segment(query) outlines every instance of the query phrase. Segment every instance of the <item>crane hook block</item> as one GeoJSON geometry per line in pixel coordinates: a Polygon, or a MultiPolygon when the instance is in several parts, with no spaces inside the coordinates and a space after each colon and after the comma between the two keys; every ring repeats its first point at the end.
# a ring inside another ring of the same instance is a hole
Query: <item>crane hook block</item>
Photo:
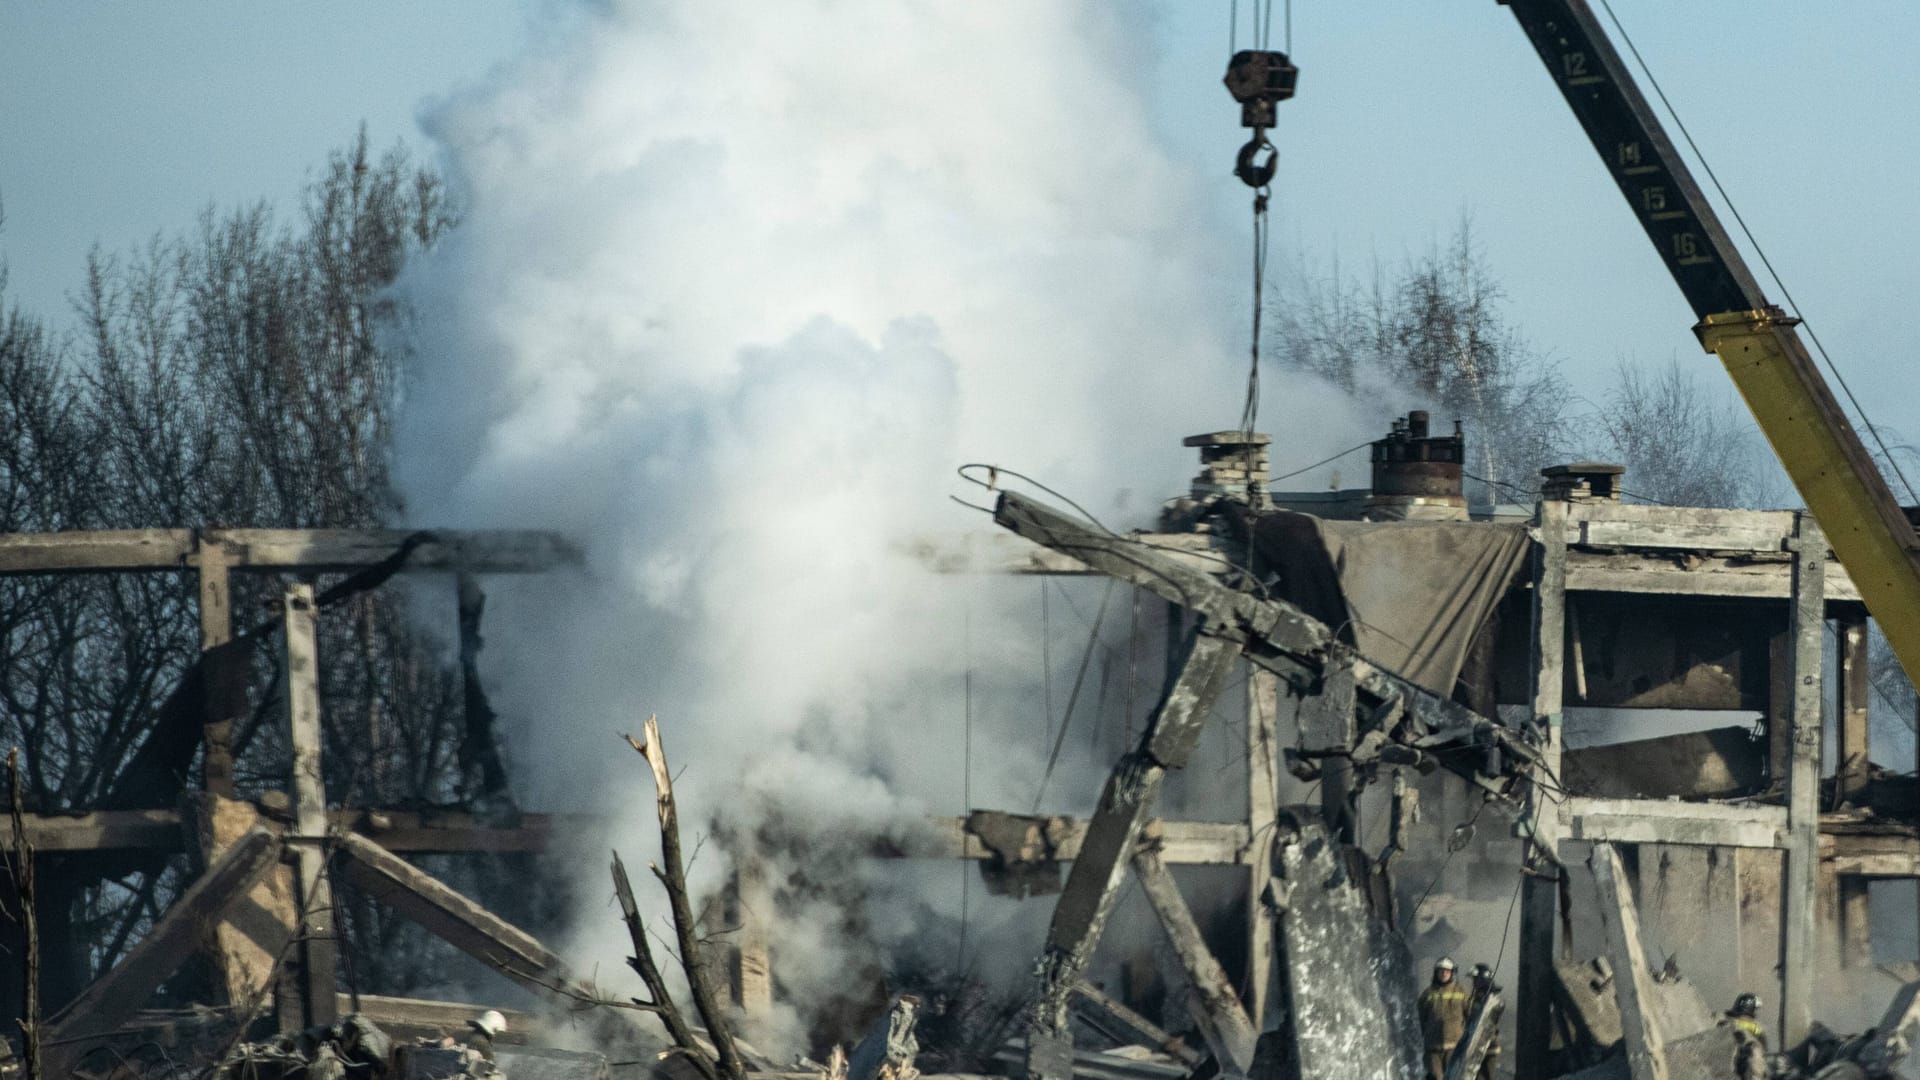
{"type": "Polygon", "coordinates": [[[1294,96],[1298,71],[1284,52],[1272,51],[1242,50],[1232,57],[1223,81],[1235,100],[1242,104],[1242,126],[1258,130],[1270,129],[1274,123],[1274,106],[1294,96]]]}

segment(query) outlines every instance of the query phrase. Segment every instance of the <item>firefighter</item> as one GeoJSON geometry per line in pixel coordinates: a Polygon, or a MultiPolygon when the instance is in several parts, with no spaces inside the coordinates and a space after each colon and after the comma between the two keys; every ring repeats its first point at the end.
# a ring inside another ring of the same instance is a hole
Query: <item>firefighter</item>
{"type": "Polygon", "coordinates": [[[1469,995],[1455,980],[1456,966],[1452,959],[1443,957],[1436,964],[1430,986],[1420,995],[1418,1008],[1424,1040],[1427,1080],[1444,1080],[1448,1059],[1463,1037],[1468,1017],[1469,995]]]}
{"type": "Polygon", "coordinates": [[[1720,1023],[1732,1029],[1736,1043],[1734,1074],[1742,1080],[1765,1080],[1769,1072],[1766,1060],[1767,1040],[1765,1029],[1757,1018],[1759,999],[1753,993],[1741,993],[1720,1023]]]}
{"type": "Polygon", "coordinates": [[[499,1011],[489,1009],[476,1018],[468,1021],[469,1030],[461,1041],[465,1047],[476,1052],[482,1059],[490,1063],[495,1062],[494,1039],[505,1031],[507,1026],[504,1016],[499,1011]]]}
{"type": "MultiPolygon", "coordinates": [[[[1493,1080],[1501,1051],[1501,1045],[1499,1039],[1500,1005],[1496,1002],[1490,1009],[1483,1022],[1490,1028],[1486,1043],[1486,1049],[1480,1069],[1471,1080],[1493,1080]]],[[[1489,997],[1500,990],[1494,982],[1494,970],[1488,965],[1481,963],[1475,965],[1471,973],[1472,980],[1468,1013],[1469,1017],[1478,1014],[1489,997]]]]}

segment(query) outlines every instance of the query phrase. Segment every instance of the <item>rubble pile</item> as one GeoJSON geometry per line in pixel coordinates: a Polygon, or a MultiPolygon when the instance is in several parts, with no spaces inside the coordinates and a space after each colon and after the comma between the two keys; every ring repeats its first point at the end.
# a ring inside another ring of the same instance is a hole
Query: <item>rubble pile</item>
{"type": "Polygon", "coordinates": [[[399,1044],[368,1017],[352,1013],[336,1023],[262,1041],[238,1043],[213,1072],[217,1080],[447,1080],[506,1076],[492,1059],[491,1034],[476,1020],[473,1035],[461,1042],[450,1037],[399,1044]]]}

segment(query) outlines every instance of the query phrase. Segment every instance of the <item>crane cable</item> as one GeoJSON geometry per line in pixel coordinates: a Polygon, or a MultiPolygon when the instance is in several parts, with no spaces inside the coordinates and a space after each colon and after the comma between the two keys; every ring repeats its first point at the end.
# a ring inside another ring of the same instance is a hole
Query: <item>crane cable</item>
{"type": "Polygon", "coordinates": [[[1881,452],[1881,457],[1899,480],[1910,499],[1918,503],[1920,499],[1873,422],[1826,349],[1725,188],[1608,1],[1599,1],[1642,72],[1726,206],[1795,316],[1800,319],[1816,349],[1881,452]]]}
{"type": "MultiPolygon", "coordinates": [[[[1248,502],[1258,506],[1261,481],[1256,477],[1254,434],[1257,428],[1260,393],[1260,339],[1262,330],[1266,269],[1269,247],[1268,207],[1270,202],[1272,169],[1270,165],[1252,175],[1243,169],[1239,175],[1255,190],[1252,205],[1252,303],[1248,374],[1238,430],[1244,433],[1243,458],[1248,502]]],[[[1270,47],[1273,25],[1273,0],[1250,5],[1253,47],[1264,51],[1270,47]]],[[[1242,153],[1242,165],[1250,161],[1247,150],[1264,150],[1277,159],[1277,154],[1262,130],[1255,128],[1253,140],[1242,153]]],[[[1229,59],[1236,53],[1238,0],[1233,0],[1230,12],[1229,59]]],[[[1291,51],[1291,0],[1286,0],[1284,10],[1286,23],[1285,40],[1287,51],[1291,51]]]]}

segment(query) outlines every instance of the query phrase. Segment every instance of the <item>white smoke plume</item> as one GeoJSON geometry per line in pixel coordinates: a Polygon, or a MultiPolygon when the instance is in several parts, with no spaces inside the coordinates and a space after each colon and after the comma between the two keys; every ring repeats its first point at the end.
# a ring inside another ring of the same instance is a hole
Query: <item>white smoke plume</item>
{"type": "MultiPolygon", "coordinates": [[[[492,583],[486,659],[525,806],[545,810],[614,810],[633,825],[613,840],[637,863],[651,831],[651,786],[640,761],[614,738],[657,711],[677,765],[689,832],[714,819],[740,830],[767,818],[803,830],[821,846],[930,811],[961,813],[963,671],[975,668],[973,805],[1026,809],[1044,757],[1033,693],[1032,586],[934,575],[900,551],[905,540],[992,528],[946,496],[992,497],[952,479],[962,461],[996,461],[1043,478],[1120,526],[1144,524],[1193,470],[1180,436],[1235,425],[1243,374],[1247,235],[1213,224],[1247,198],[1218,163],[1172,160],[1150,127],[1143,92],[1156,41],[1137,12],[1111,5],[811,0],[754,5],[674,0],[581,7],[485,85],[440,104],[427,120],[464,207],[464,222],[402,278],[416,357],[399,434],[397,468],[411,521],[428,526],[559,528],[587,545],[587,575],[492,583]]],[[[776,973],[796,1000],[854,972],[860,945],[880,947],[920,931],[913,905],[871,902],[855,926],[830,897],[795,898],[776,937],[776,973]]],[[[1302,461],[1356,440],[1353,406],[1326,392],[1284,411],[1317,424],[1297,437],[1302,461]]],[[[579,948],[606,973],[625,951],[616,920],[596,904],[579,948]]],[[[876,896],[910,877],[850,860],[859,887],[876,896]]],[[[719,883],[724,861],[709,850],[695,869],[703,888],[719,883]]],[[[789,852],[779,871],[806,875],[805,853],[789,852]]]]}

